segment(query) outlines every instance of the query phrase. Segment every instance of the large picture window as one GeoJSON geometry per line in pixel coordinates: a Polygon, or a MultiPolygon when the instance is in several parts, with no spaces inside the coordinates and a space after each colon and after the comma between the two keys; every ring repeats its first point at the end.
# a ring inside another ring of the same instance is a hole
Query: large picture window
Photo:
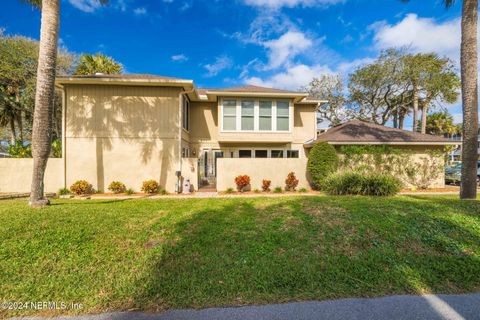
{"type": "Polygon", "coordinates": [[[254,129],[254,101],[246,100],[242,100],[241,103],[241,130],[244,131],[253,131],[254,129]]]}
{"type": "Polygon", "coordinates": [[[223,105],[223,129],[226,130],[236,130],[236,100],[224,100],[223,105]]]}
{"type": "Polygon", "coordinates": [[[259,104],[259,130],[264,131],[271,131],[272,129],[272,101],[260,101],[259,104]]]}
{"type": "Polygon", "coordinates": [[[277,101],[277,131],[288,131],[289,129],[289,102],[285,101],[277,101]]]}

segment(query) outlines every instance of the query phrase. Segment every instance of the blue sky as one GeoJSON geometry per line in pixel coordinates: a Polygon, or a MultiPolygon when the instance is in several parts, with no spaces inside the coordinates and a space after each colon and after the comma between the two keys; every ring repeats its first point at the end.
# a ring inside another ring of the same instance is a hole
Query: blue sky
{"type": "MultiPolygon", "coordinates": [[[[100,7],[95,0],[61,0],[61,23],[60,38],[61,44],[74,52],[104,53],[121,62],[128,73],[147,73],[193,79],[198,87],[220,87],[252,84],[291,89],[297,89],[317,75],[324,73],[340,73],[345,77],[358,66],[376,57],[381,49],[398,46],[408,46],[415,52],[435,52],[449,57],[458,64],[460,37],[460,1],[447,11],[439,0],[411,0],[410,4],[397,0],[149,0],[111,0],[108,6],[100,7]]],[[[0,28],[4,28],[6,34],[17,34],[39,39],[40,12],[21,1],[11,0],[3,4],[3,9],[0,13],[0,28]]],[[[457,120],[461,119],[459,103],[448,107],[457,120]]]]}

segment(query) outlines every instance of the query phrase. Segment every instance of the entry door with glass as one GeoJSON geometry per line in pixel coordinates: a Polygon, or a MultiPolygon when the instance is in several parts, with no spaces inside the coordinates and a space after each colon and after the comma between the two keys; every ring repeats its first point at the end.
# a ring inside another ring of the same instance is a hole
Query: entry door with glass
{"type": "Polygon", "coordinates": [[[204,184],[212,185],[216,185],[217,169],[217,158],[224,158],[224,152],[219,150],[204,150],[200,159],[199,164],[201,169],[199,171],[201,175],[200,180],[204,182],[204,184]]]}

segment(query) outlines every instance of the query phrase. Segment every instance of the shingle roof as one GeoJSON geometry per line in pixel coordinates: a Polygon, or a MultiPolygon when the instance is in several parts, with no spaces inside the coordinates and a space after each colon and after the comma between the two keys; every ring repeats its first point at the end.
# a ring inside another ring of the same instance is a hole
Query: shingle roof
{"type": "Polygon", "coordinates": [[[455,144],[450,140],[441,137],[432,135],[392,128],[358,120],[353,120],[332,128],[318,136],[316,141],[309,144],[312,145],[318,142],[328,142],[334,144],[369,144],[373,143],[378,144],[444,144],[455,144]]]}
{"type": "Polygon", "coordinates": [[[92,75],[77,75],[66,77],[57,77],[60,78],[68,78],[91,79],[121,79],[142,80],[171,80],[186,81],[190,80],[163,76],[154,75],[148,74],[94,74],[92,75]]]}

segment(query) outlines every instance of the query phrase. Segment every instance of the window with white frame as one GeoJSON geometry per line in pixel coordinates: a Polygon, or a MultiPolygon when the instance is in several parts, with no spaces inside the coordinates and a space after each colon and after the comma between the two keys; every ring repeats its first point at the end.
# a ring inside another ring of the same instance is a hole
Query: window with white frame
{"type": "Polygon", "coordinates": [[[223,103],[223,129],[226,130],[235,130],[237,129],[236,124],[236,100],[224,100],[223,103]]]}
{"type": "Polygon", "coordinates": [[[277,101],[277,131],[289,131],[289,121],[290,123],[289,116],[289,102],[287,101],[277,101]]]}
{"type": "Polygon", "coordinates": [[[254,105],[255,107],[254,101],[250,100],[242,100],[241,103],[241,130],[244,131],[253,131],[254,129],[254,122],[255,118],[254,113],[254,105]]]}
{"type": "Polygon", "coordinates": [[[285,100],[268,100],[234,99],[229,98],[221,100],[222,131],[231,131],[278,132],[287,132],[291,130],[291,116],[293,112],[291,101],[285,100]]]}
{"type": "Polygon", "coordinates": [[[259,130],[262,131],[271,131],[272,129],[272,101],[260,101],[259,104],[259,130]]]}

